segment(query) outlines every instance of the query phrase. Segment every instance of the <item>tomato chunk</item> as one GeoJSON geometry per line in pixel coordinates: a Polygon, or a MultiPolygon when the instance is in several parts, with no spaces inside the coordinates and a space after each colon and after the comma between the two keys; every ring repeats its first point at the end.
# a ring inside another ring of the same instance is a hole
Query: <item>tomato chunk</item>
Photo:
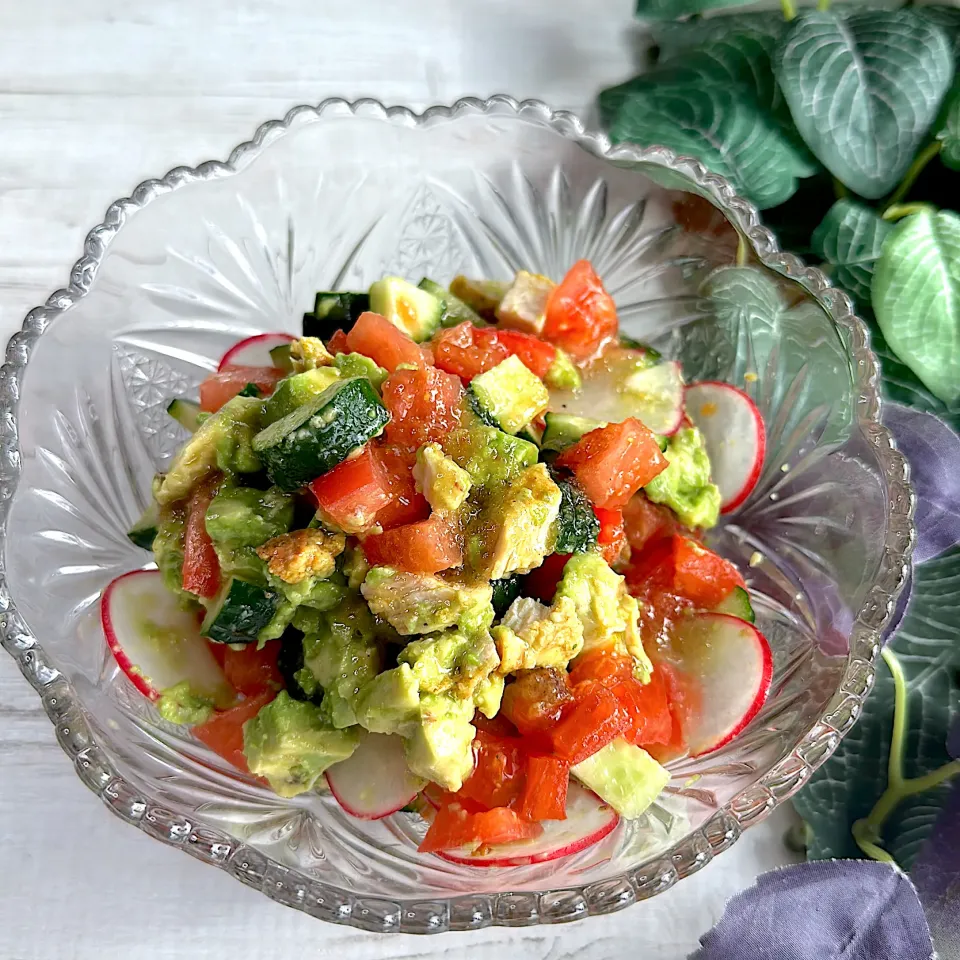
{"type": "Polygon", "coordinates": [[[204,598],[213,598],[221,586],[221,575],[219,561],[211,539],[205,527],[206,511],[216,491],[216,483],[210,481],[200,486],[193,494],[188,504],[184,537],[184,556],[182,572],[184,590],[204,598]]]}
{"type": "Polygon", "coordinates": [[[566,800],[569,782],[569,764],[561,759],[549,756],[533,756],[528,759],[526,783],[520,801],[519,812],[524,819],[536,822],[543,820],[566,820],[566,800]]]}
{"type": "Polygon", "coordinates": [[[585,695],[576,705],[553,729],[550,734],[553,750],[556,755],[574,765],[594,754],[622,733],[628,727],[628,720],[617,698],[612,692],[601,686],[591,685],[585,695]]]}
{"type": "Polygon", "coordinates": [[[367,536],[362,539],[362,546],[367,560],[374,566],[384,565],[415,573],[435,573],[462,565],[463,555],[455,526],[448,518],[434,513],[428,519],[395,527],[380,534],[367,536]]]}
{"type": "Polygon", "coordinates": [[[655,666],[655,675],[660,674],[667,691],[671,721],[671,731],[669,739],[663,744],[640,744],[659,762],[664,763],[686,753],[685,727],[689,720],[700,708],[700,699],[699,694],[693,682],[683,675],[670,664],[665,662],[658,662],[655,666]]]}
{"type": "Polygon", "coordinates": [[[432,342],[434,358],[437,367],[457,376],[466,382],[494,367],[509,356],[510,352],[500,341],[497,330],[493,328],[478,328],[466,322],[454,327],[441,331],[432,342]]]}
{"type": "Polygon", "coordinates": [[[665,676],[656,669],[647,685],[631,677],[625,678],[611,688],[627,715],[629,723],[623,734],[628,741],[640,746],[670,743],[673,729],[673,721],[670,711],[665,676]]]}
{"type": "Polygon", "coordinates": [[[373,526],[379,511],[390,504],[393,498],[390,478],[373,445],[367,444],[359,456],[346,460],[311,483],[310,488],[320,508],[333,523],[344,530],[353,533],[360,532],[373,526]]]}
{"type": "Polygon", "coordinates": [[[473,773],[463,784],[457,798],[471,800],[487,809],[512,805],[521,795],[526,775],[526,759],[522,751],[522,745],[519,739],[498,737],[479,731],[474,741],[475,767],[473,773]]]}
{"type": "Polygon", "coordinates": [[[350,350],[367,356],[389,371],[394,371],[401,363],[421,366],[425,364],[424,356],[417,344],[408,336],[383,316],[368,311],[361,314],[346,336],[346,343],[350,350]]]}
{"type": "Polygon", "coordinates": [[[574,688],[587,683],[598,683],[603,686],[612,687],[621,681],[632,676],[633,668],[632,658],[615,655],[609,649],[597,648],[582,654],[577,658],[569,675],[569,683],[574,688]]]}
{"type": "Polygon", "coordinates": [[[547,304],[543,336],[580,360],[592,357],[617,334],[618,322],[615,303],[588,261],[582,259],[572,267],[558,286],[552,291],[547,304]]]}
{"type": "Polygon", "coordinates": [[[517,356],[532,373],[543,379],[556,358],[556,347],[532,334],[519,331],[507,330],[497,330],[497,339],[500,344],[507,349],[508,353],[517,356]]]}
{"type": "Polygon", "coordinates": [[[637,419],[629,418],[621,423],[616,423],[590,431],[575,444],[562,452],[556,462],[572,471],[589,499],[597,506],[612,509],[624,506],[638,490],[664,470],[668,464],[661,451],[653,433],[637,419]]]}
{"type": "Polygon", "coordinates": [[[238,769],[248,773],[249,771],[243,751],[243,724],[256,716],[263,707],[275,698],[277,691],[267,690],[242,702],[231,709],[217,713],[205,723],[192,728],[192,733],[203,743],[238,769]]]}
{"type": "Polygon", "coordinates": [[[594,512],[600,523],[598,540],[603,558],[611,565],[620,560],[627,544],[623,512],[619,510],[613,510],[600,507],[594,507],[594,512]]]}
{"type": "Polygon", "coordinates": [[[287,375],[280,368],[231,365],[219,372],[210,375],[199,385],[200,408],[207,412],[215,412],[230,400],[239,394],[248,383],[253,383],[265,395],[270,394],[279,380],[287,375]]]}
{"type": "Polygon", "coordinates": [[[252,697],[268,691],[277,692],[284,688],[284,681],[277,665],[277,660],[280,650],[280,640],[268,641],[261,650],[256,649],[255,643],[236,650],[225,644],[216,644],[224,649],[222,667],[228,681],[238,693],[252,697]]]}
{"type": "Polygon", "coordinates": [[[384,431],[384,438],[387,444],[414,450],[425,443],[439,441],[460,424],[463,387],[456,376],[434,367],[425,366],[415,370],[403,369],[392,373],[383,384],[382,393],[383,402],[391,414],[391,419],[384,431]]]}
{"type": "Polygon", "coordinates": [[[417,491],[412,471],[415,460],[415,450],[386,447],[377,447],[376,454],[385,469],[391,496],[390,502],[377,513],[376,522],[384,531],[403,525],[427,519],[430,515],[430,506],[424,497],[417,491]]]}
{"type": "Polygon", "coordinates": [[[523,595],[538,599],[548,604],[552,601],[558,584],[562,577],[565,566],[571,555],[567,554],[551,554],[546,557],[540,567],[536,568],[525,577],[523,583],[523,595]]]}
{"type": "Polygon", "coordinates": [[[501,713],[509,719],[523,735],[530,736],[550,729],[561,719],[564,709],[574,703],[565,674],[554,668],[536,668],[518,672],[515,680],[506,687],[502,700],[501,713]]]}
{"type": "Polygon", "coordinates": [[[683,529],[676,516],[669,507],[651,502],[643,492],[638,492],[622,508],[626,538],[633,552],[638,553],[649,544],[663,536],[669,536],[683,529]]]}
{"type": "Polygon", "coordinates": [[[523,820],[512,808],[500,807],[488,811],[470,812],[462,803],[451,801],[441,806],[418,849],[422,853],[466,847],[472,852],[482,846],[488,846],[537,837],[542,833],[542,827],[538,824],[523,820]]]}
{"type": "Polygon", "coordinates": [[[337,329],[327,342],[326,346],[329,353],[334,356],[343,353],[352,352],[348,343],[346,333],[341,329],[337,329]]]}

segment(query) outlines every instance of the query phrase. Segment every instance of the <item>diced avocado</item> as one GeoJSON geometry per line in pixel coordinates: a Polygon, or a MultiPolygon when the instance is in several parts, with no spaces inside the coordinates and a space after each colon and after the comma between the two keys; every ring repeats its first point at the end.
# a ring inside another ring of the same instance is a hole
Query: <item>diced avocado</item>
{"type": "Polygon", "coordinates": [[[566,352],[558,348],[554,360],[548,369],[544,379],[545,383],[550,389],[572,391],[578,390],[582,385],[582,378],[580,372],[566,352]]]}
{"type": "Polygon", "coordinates": [[[589,418],[560,413],[548,412],[544,417],[545,427],[541,442],[541,449],[559,452],[576,443],[587,433],[607,425],[602,421],[589,418]]]}
{"type": "Polygon", "coordinates": [[[492,601],[496,617],[502,617],[513,602],[520,596],[521,582],[518,576],[491,581],[493,592],[492,601]]]}
{"type": "Polygon", "coordinates": [[[246,644],[256,642],[260,630],[270,622],[280,601],[280,596],[276,591],[232,577],[221,588],[220,594],[207,610],[201,630],[201,634],[217,642],[235,644],[246,644]]]}
{"type": "Polygon", "coordinates": [[[140,518],[128,531],[127,536],[134,544],[147,550],[152,550],[154,541],[157,535],[159,522],[159,509],[156,502],[152,501],[140,518]]]}
{"type": "Polygon", "coordinates": [[[614,572],[598,553],[579,553],[573,555],[566,564],[554,598],[554,606],[564,597],[572,600],[583,628],[584,652],[598,648],[609,648],[621,655],[631,655],[634,659],[634,673],[645,682],[653,669],[643,647],[638,626],[639,610],[636,599],[627,592],[624,578],[614,572]]]}
{"type": "Polygon", "coordinates": [[[599,751],[571,768],[571,774],[600,797],[623,817],[631,820],[640,817],[657,798],[670,779],[670,773],[641,748],[619,738],[607,744],[599,751]]]}
{"type": "Polygon", "coordinates": [[[327,767],[350,756],[359,742],[359,732],[355,730],[338,730],[326,723],[320,709],[311,703],[295,700],[283,690],[275,699],[262,708],[256,717],[244,724],[244,755],[251,773],[266,778],[275,792],[282,797],[292,797],[311,790],[327,767]]]}
{"type": "Polygon", "coordinates": [[[454,628],[412,641],[399,653],[398,662],[410,666],[422,692],[429,694],[449,692],[459,700],[472,699],[478,688],[499,665],[499,659],[492,639],[487,630],[469,634],[454,628]]]}
{"type": "Polygon", "coordinates": [[[515,573],[526,573],[540,565],[546,555],[553,551],[562,493],[544,464],[537,464],[524,470],[505,487],[494,489],[477,519],[469,526],[467,534],[467,561],[471,567],[488,579],[498,580],[515,573]]]}
{"type": "Polygon", "coordinates": [[[166,589],[180,597],[181,601],[188,603],[196,603],[196,597],[183,590],[183,580],[182,571],[184,556],[184,520],[182,515],[168,509],[161,511],[161,517],[152,546],[154,558],[166,589]]]}
{"type": "Polygon", "coordinates": [[[174,420],[191,433],[195,433],[202,421],[202,412],[198,403],[184,398],[175,398],[167,405],[167,412],[174,420]]]}
{"type": "Polygon", "coordinates": [[[241,546],[255,547],[274,537],[286,532],[293,522],[294,502],[292,497],[274,488],[264,491],[248,487],[225,486],[211,501],[206,512],[206,529],[211,539],[232,547],[241,546]]]}
{"type": "Polygon", "coordinates": [[[362,687],[355,701],[355,713],[359,724],[372,733],[397,734],[406,737],[412,735],[420,720],[420,691],[418,682],[409,664],[401,664],[397,667],[380,673],[362,687]]]}
{"type": "Polygon", "coordinates": [[[498,673],[492,673],[483,680],[477,687],[473,696],[473,701],[477,709],[489,719],[493,719],[498,713],[500,708],[505,686],[504,676],[498,673]]]}
{"type": "Polygon", "coordinates": [[[492,322],[496,320],[496,310],[509,286],[507,282],[488,280],[471,280],[462,275],[458,275],[452,281],[449,288],[451,292],[483,318],[492,322]]]}
{"type": "Polygon", "coordinates": [[[445,455],[440,445],[436,443],[428,443],[418,449],[413,474],[417,490],[422,493],[434,511],[448,513],[457,510],[466,500],[472,485],[470,475],[453,460],[445,455]]]}
{"type": "Polygon", "coordinates": [[[524,470],[537,463],[539,451],[535,445],[494,428],[476,424],[466,427],[462,427],[452,431],[443,438],[442,445],[445,452],[470,475],[473,486],[487,486],[494,489],[516,477],[524,470]]]}
{"type": "Polygon", "coordinates": [[[496,317],[501,326],[526,332],[539,336],[544,328],[548,300],[556,285],[552,280],[544,276],[522,270],[517,273],[513,282],[504,293],[496,309],[496,317]]]}
{"type": "Polygon", "coordinates": [[[279,382],[270,398],[265,401],[262,423],[265,428],[321,394],[341,377],[338,367],[326,366],[290,375],[279,382]]]}
{"type": "Polygon", "coordinates": [[[352,541],[348,541],[344,554],[342,570],[350,588],[358,591],[370,569],[370,565],[361,547],[352,541]]]}
{"type": "Polygon", "coordinates": [[[428,574],[406,572],[387,567],[373,567],[367,575],[361,588],[361,592],[375,615],[384,619],[402,635],[429,633],[457,626],[466,632],[488,628],[493,620],[492,588],[488,583],[468,584],[428,574]]]}
{"type": "Polygon", "coordinates": [[[473,379],[468,388],[483,411],[490,415],[499,427],[508,433],[513,434],[545,411],[549,402],[549,394],[542,381],[526,367],[517,356],[512,355],[491,369],[473,379]]]}
{"type": "Polygon", "coordinates": [[[194,691],[188,681],[184,680],[162,692],[156,706],[162,718],[171,723],[183,725],[198,725],[204,723],[212,717],[215,707],[213,698],[194,691]]]}
{"type": "Polygon", "coordinates": [[[360,353],[342,353],[334,356],[334,365],[344,378],[359,377],[364,377],[370,381],[378,393],[388,375],[388,371],[380,366],[370,358],[360,353]]]}
{"type": "Polygon", "coordinates": [[[333,358],[320,338],[305,336],[292,342],[289,348],[289,355],[294,374],[332,366],[333,358]]]}
{"type": "Polygon", "coordinates": [[[290,355],[291,347],[291,343],[284,343],[271,348],[269,351],[272,366],[283,371],[288,374],[293,372],[293,363],[290,355]]]}
{"type": "Polygon", "coordinates": [[[444,307],[443,302],[431,293],[413,285],[398,277],[385,277],[371,285],[369,293],[371,310],[383,316],[416,342],[421,342],[430,338],[440,325],[444,307]]]}
{"type": "Polygon", "coordinates": [[[328,340],[336,330],[349,331],[361,314],[370,309],[369,298],[366,293],[338,292],[321,291],[316,294],[313,310],[303,316],[303,334],[324,340],[328,340]]]}
{"type": "Polygon", "coordinates": [[[708,528],[716,525],[719,515],[721,496],[718,488],[710,480],[711,466],[702,435],[696,427],[690,427],[679,431],[671,437],[663,454],[668,462],[667,468],[645,486],[644,491],[652,502],[666,505],[673,509],[682,523],[691,528],[708,528]]]}
{"type": "Polygon", "coordinates": [[[485,321],[469,306],[444,287],[427,278],[423,278],[418,286],[422,289],[438,298],[443,303],[443,310],[440,321],[442,327],[453,327],[467,321],[476,326],[486,326],[485,321]]]}
{"type": "Polygon", "coordinates": [[[353,451],[381,432],[389,419],[389,415],[369,381],[363,377],[337,381],[312,400],[264,429],[254,437],[253,447],[266,466],[272,481],[283,490],[294,491],[341,463],[353,451]]]}
{"type": "Polygon", "coordinates": [[[264,402],[253,398],[234,397],[217,412],[203,422],[194,434],[181,449],[155,493],[156,500],[161,507],[186,498],[198,484],[216,469],[229,470],[234,466],[250,466],[250,457],[257,463],[250,446],[253,434],[259,428],[264,402]]]}
{"type": "Polygon", "coordinates": [[[472,771],[474,764],[472,746],[476,731],[471,722],[475,709],[473,701],[458,701],[446,694],[423,695],[420,705],[421,719],[405,742],[407,762],[411,772],[433,782],[450,791],[457,792],[472,771]]]}
{"type": "Polygon", "coordinates": [[[295,628],[289,626],[282,636],[280,649],[277,660],[277,665],[288,693],[294,699],[308,701],[318,706],[322,700],[324,690],[304,662],[303,641],[304,635],[295,628]]]}
{"type": "Polygon", "coordinates": [[[755,614],[748,593],[744,588],[737,586],[719,605],[714,608],[713,612],[731,615],[751,623],[755,623],[755,614]]]}
{"type": "Polygon", "coordinates": [[[579,619],[576,605],[567,597],[557,598],[550,608],[533,599],[520,597],[516,600],[492,632],[500,660],[499,673],[505,675],[524,669],[543,667],[566,668],[569,662],[580,653],[583,647],[583,626],[579,619]]]}
{"type": "Polygon", "coordinates": [[[554,552],[564,554],[582,552],[590,549],[597,544],[600,527],[600,523],[588,499],[576,483],[569,480],[556,480],[562,496],[557,522],[556,540],[554,546],[554,552]]]}

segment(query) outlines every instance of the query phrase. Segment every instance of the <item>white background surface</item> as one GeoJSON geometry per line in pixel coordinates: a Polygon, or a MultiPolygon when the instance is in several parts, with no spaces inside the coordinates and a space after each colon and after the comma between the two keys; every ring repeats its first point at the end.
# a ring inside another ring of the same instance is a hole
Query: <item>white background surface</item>
{"type": "MultiPolygon", "coordinates": [[[[27,312],[66,280],[86,232],[114,199],[169,167],[223,157],[261,123],[297,104],[335,95],[419,106],[498,92],[542,98],[554,106],[587,112],[598,89],[632,74],[643,40],[631,20],[632,0],[144,0],[0,0],[0,337],[5,342],[27,312]]],[[[271,902],[223,873],[161,845],[111,816],[75,777],[34,694],[5,653],[0,655],[0,960],[184,960],[247,957],[270,960],[442,957],[501,958],[508,942],[511,960],[635,957],[651,960],[685,957],[722,912],[726,899],[790,856],[780,842],[791,815],[782,810],[700,873],[658,898],[611,917],[562,926],[424,938],[378,936],[322,923],[271,902]]]]}

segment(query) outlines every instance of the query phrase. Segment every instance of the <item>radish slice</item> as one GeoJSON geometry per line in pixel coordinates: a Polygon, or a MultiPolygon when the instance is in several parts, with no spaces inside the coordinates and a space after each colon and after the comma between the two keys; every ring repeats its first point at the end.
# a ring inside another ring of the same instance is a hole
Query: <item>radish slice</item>
{"type": "Polygon", "coordinates": [[[577,853],[598,842],[612,832],[619,822],[619,817],[613,809],[605,804],[593,793],[571,781],[568,790],[566,811],[567,819],[542,821],[543,833],[538,837],[494,846],[481,853],[440,851],[436,854],[443,859],[460,864],[487,867],[523,866],[552,860],[577,853]]]}
{"type": "Polygon", "coordinates": [[[622,397],[637,405],[637,412],[633,414],[653,432],[661,435],[670,436],[678,431],[683,420],[684,386],[680,364],[674,361],[668,361],[632,374],[625,379],[622,389],[622,397]]]}
{"type": "Polygon", "coordinates": [[[766,442],[764,423],[756,405],[744,392],[729,384],[717,381],[708,381],[687,386],[685,398],[687,415],[702,433],[711,463],[713,479],[721,492],[721,511],[726,514],[739,506],[749,495],[759,479],[764,459],[766,442]]]}
{"type": "Polygon", "coordinates": [[[222,372],[227,367],[236,365],[262,367],[273,367],[273,361],[270,355],[270,350],[293,341],[297,338],[285,333],[267,333],[250,337],[240,341],[232,347],[225,353],[218,366],[218,372],[222,372]]]}
{"type": "Polygon", "coordinates": [[[197,617],[181,609],[176,596],[166,588],[158,570],[138,570],[120,576],[108,586],[101,599],[101,622],[107,643],[119,666],[142,694],[156,701],[165,690],[185,680],[197,694],[211,698],[219,708],[234,703],[235,694],[202,635],[197,617]]]}
{"type": "Polygon", "coordinates": [[[325,775],[332,793],[343,809],[354,817],[366,820],[380,819],[400,810],[414,799],[425,782],[412,774],[408,769],[402,740],[399,736],[367,733],[350,757],[331,766],[325,775]]]}
{"type": "Polygon", "coordinates": [[[772,674],[772,654],[767,640],[753,625],[731,615],[714,613],[702,613],[681,621],[671,646],[679,661],[678,666],[685,675],[696,683],[699,702],[695,711],[690,711],[683,721],[684,735],[690,755],[695,757],[719,749],[745,728],[763,706],[770,689],[772,674]]]}

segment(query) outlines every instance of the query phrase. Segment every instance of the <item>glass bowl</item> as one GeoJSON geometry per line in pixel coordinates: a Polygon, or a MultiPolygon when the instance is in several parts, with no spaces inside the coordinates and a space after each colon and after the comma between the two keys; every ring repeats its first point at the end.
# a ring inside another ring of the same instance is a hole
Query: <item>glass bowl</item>
{"type": "Polygon", "coordinates": [[[0,470],[5,578],[0,586],[4,644],[38,692],[77,773],[115,815],[277,899],[317,917],[370,930],[421,933],[564,921],[614,911],[655,894],[702,867],[799,788],[855,721],[872,681],[879,637],[905,576],[912,542],[911,497],[905,464],[879,420],[876,360],[847,298],[779,246],[751,207],[722,179],[665,149],[618,146],[540,103],[497,97],[414,112],[365,100],[298,107],[234,150],[227,162],[175,169],[111,206],[72,271],[70,284],[32,312],[8,346],[2,380],[0,470]],[[98,596],[110,579],[151,560],[124,535],[147,501],[151,478],[184,438],[164,409],[171,396],[191,394],[229,344],[256,331],[296,330],[317,289],[362,288],[385,273],[447,282],[456,273],[506,279],[519,267],[558,277],[581,256],[591,259],[617,301],[625,330],[682,359],[688,379],[723,378],[742,385],[757,399],[769,431],[766,465],[753,495],[711,535],[711,542],[747,570],[761,625],[775,653],[771,699],[742,735],[714,754],[674,764],[668,792],[643,820],[623,824],[596,847],[548,864],[502,869],[468,868],[415,853],[424,825],[411,813],[367,823],[348,817],[327,794],[282,799],[230,769],[179,728],[165,724],[118,670],[99,633],[98,596]],[[745,275],[781,302],[758,310],[754,294],[728,296],[745,275]],[[727,301],[704,299],[702,283],[725,275],[727,301]],[[730,274],[734,260],[753,269],[730,274]]]}

